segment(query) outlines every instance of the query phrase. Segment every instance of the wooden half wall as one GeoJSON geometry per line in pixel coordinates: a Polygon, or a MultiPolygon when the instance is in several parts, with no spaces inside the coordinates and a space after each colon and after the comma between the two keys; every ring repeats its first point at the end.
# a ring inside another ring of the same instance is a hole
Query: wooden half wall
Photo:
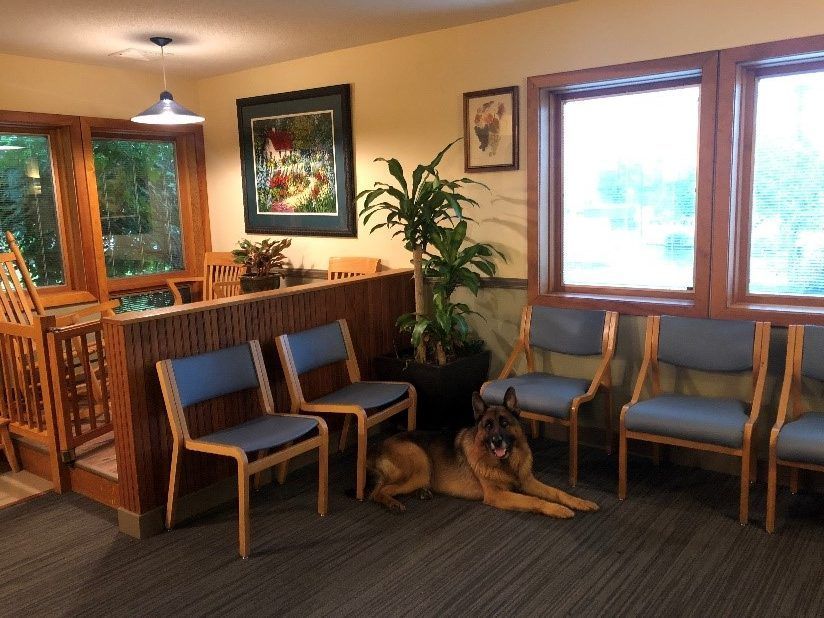
{"type": "MultiPolygon", "coordinates": [[[[336,282],[320,282],[230,298],[144,312],[122,314],[104,320],[104,332],[111,380],[112,408],[119,474],[121,524],[124,512],[137,517],[162,510],[168,485],[172,439],[155,366],[158,360],[183,357],[226,347],[257,338],[261,343],[278,411],[288,412],[288,394],[274,344],[276,335],[303,330],[343,318],[347,319],[364,380],[372,376],[372,358],[392,350],[397,338],[395,322],[399,315],[414,310],[411,270],[390,270],[336,282]]],[[[246,392],[231,397],[200,404],[189,409],[188,421],[194,438],[260,414],[257,398],[246,392]]],[[[235,472],[230,462],[189,452],[185,454],[181,493],[191,493],[215,483],[235,472]]],[[[307,375],[303,385],[308,396],[319,396],[344,382],[344,367],[330,366],[307,375]]]]}

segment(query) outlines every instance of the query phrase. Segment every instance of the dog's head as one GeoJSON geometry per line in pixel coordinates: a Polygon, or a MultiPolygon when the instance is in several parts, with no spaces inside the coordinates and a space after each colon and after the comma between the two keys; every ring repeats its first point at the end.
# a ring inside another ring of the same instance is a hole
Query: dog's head
{"type": "Polygon", "coordinates": [[[473,394],[472,401],[477,430],[476,435],[476,440],[484,445],[495,458],[504,459],[508,457],[516,443],[524,437],[518,418],[520,412],[518,406],[514,388],[510,387],[505,393],[503,405],[487,405],[477,392],[473,394]]]}

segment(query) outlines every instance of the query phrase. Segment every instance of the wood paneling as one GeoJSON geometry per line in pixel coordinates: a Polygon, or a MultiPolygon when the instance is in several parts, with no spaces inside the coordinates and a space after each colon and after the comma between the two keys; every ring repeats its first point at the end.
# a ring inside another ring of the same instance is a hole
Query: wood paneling
{"type": "MultiPolygon", "coordinates": [[[[222,348],[253,339],[260,340],[278,412],[289,410],[288,394],[273,342],[277,335],[299,331],[343,318],[347,319],[364,380],[373,376],[373,357],[392,350],[397,338],[395,321],[400,314],[413,311],[413,288],[410,270],[392,270],[347,280],[315,283],[272,291],[149,311],[123,314],[103,321],[111,383],[112,407],[118,461],[121,508],[140,514],[164,504],[168,485],[172,441],[155,365],[158,360],[182,357],[222,348]]],[[[261,414],[257,397],[247,392],[193,406],[186,412],[193,438],[261,414]]],[[[231,461],[221,462],[192,453],[185,453],[180,493],[190,493],[235,472],[231,461]]],[[[345,368],[342,364],[320,369],[305,376],[302,383],[307,397],[317,397],[345,383],[345,368]]]]}

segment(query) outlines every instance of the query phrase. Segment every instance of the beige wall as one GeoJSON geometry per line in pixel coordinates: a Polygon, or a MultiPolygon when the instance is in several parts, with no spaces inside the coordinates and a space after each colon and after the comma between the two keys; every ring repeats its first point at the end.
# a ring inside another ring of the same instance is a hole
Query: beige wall
{"type": "MultiPolygon", "coordinates": [[[[773,0],[581,0],[547,9],[248,70],[197,82],[200,113],[206,116],[207,163],[214,249],[230,249],[244,234],[235,98],[344,83],[352,84],[356,184],[359,190],[387,176],[381,167],[371,161],[377,156],[395,156],[408,167],[427,160],[445,144],[461,135],[462,92],[515,84],[521,87],[521,127],[525,128],[525,85],[527,76],[694,52],[824,32],[824,4],[819,0],[780,2],[773,0]]],[[[522,156],[521,171],[474,174],[493,189],[489,194],[476,193],[483,205],[476,217],[481,225],[473,230],[475,238],[496,242],[510,259],[501,269],[501,276],[525,277],[526,163],[522,156]]],[[[289,255],[295,265],[324,269],[329,255],[376,255],[392,266],[404,266],[409,259],[387,233],[370,235],[362,228],[357,239],[296,238],[289,255]]],[[[442,165],[446,176],[464,175],[462,155],[457,149],[442,165]]],[[[525,135],[522,130],[521,151],[525,150],[525,135]]]]}
{"type": "MultiPolygon", "coordinates": [[[[120,69],[0,54],[0,109],[7,110],[127,119],[154,103],[162,88],[161,74],[127,69],[120,69]]],[[[193,81],[170,75],[169,85],[176,99],[188,107],[196,110],[196,89],[193,81]]]]}

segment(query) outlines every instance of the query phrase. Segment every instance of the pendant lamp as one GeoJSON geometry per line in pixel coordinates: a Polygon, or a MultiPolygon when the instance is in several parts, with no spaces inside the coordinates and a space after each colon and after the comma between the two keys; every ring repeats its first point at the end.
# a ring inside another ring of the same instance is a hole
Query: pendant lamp
{"type": "Polygon", "coordinates": [[[173,125],[191,124],[203,122],[205,119],[175,102],[171,93],[167,90],[166,79],[164,47],[173,41],[169,37],[151,37],[150,41],[159,46],[161,50],[161,57],[163,73],[164,90],[160,95],[158,102],[139,114],[131,118],[133,122],[146,124],[173,125]]]}

